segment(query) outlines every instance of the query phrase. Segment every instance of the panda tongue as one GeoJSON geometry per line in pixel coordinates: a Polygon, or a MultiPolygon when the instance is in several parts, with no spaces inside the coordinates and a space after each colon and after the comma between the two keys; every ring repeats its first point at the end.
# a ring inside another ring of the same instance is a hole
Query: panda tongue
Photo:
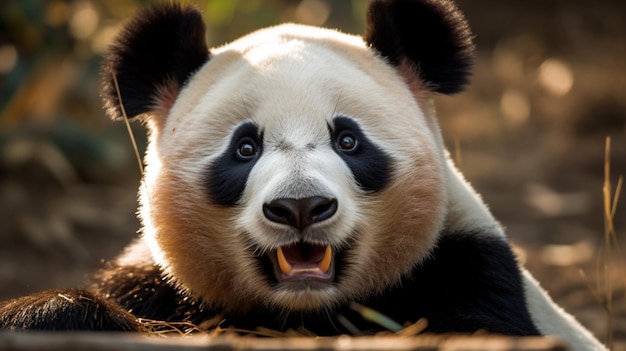
{"type": "Polygon", "coordinates": [[[323,275],[327,274],[330,268],[330,264],[332,259],[332,251],[330,246],[326,246],[303,243],[299,243],[290,246],[278,248],[277,253],[278,262],[282,273],[288,276],[303,275],[323,275]]]}

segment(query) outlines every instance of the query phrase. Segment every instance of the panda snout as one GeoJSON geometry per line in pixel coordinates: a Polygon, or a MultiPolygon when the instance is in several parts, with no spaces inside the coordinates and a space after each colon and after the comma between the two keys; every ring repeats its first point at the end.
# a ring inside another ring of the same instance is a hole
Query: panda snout
{"type": "Polygon", "coordinates": [[[328,219],[334,216],[338,208],[338,204],[336,199],[319,196],[315,196],[299,199],[283,198],[273,200],[263,205],[263,212],[265,217],[269,220],[276,223],[288,225],[301,231],[308,226],[328,219]]]}

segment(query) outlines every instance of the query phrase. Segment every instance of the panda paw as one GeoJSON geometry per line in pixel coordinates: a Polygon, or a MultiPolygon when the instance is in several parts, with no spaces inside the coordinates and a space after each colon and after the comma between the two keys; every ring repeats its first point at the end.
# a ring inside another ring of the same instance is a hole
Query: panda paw
{"type": "Polygon", "coordinates": [[[15,330],[77,331],[137,331],[141,330],[140,324],[135,317],[114,303],[87,291],[75,289],[64,289],[60,290],[52,290],[22,297],[0,303],[0,329],[15,330]]]}

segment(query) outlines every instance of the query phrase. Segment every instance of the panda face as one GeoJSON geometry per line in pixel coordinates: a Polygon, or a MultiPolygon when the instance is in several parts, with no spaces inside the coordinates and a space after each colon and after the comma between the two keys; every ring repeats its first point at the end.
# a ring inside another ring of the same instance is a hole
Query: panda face
{"type": "Polygon", "coordinates": [[[437,149],[426,108],[420,107],[408,83],[387,63],[365,46],[362,39],[327,30],[289,24],[257,32],[214,51],[211,60],[193,75],[164,119],[151,121],[151,139],[146,158],[148,164],[141,192],[141,216],[145,227],[143,233],[157,261],[173,282],[204,302],[240,312],[261,305],[290,310],[309,310],[327,307],[346,300],[375,293],[392,284],[430,253],[445,213],[443,157],[437,149]]]}

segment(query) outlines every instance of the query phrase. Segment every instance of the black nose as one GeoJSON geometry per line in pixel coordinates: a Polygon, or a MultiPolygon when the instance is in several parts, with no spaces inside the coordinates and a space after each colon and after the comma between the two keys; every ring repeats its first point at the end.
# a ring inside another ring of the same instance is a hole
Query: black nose
{"type": "Polygon", "coordinates": [[[337,210],[337,200],[318,196],[300,199],[277,199],[263,205],[263,212],[267,219],[273,222],[289,225],[300,230],[301,230],[314,223],[323,221],[333,216],[337,210]]]}

